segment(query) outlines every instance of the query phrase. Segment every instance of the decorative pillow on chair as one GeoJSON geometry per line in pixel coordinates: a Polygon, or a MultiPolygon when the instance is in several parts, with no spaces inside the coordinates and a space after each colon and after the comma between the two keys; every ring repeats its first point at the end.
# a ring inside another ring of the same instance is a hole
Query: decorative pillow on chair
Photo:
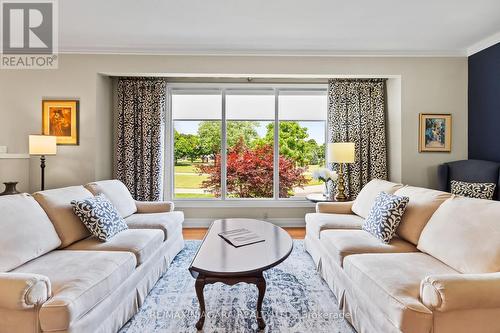
{"type": "Polygon", "coordinates": [[[380,192],[376,198],[374,203],[363,225],[363,229],[371,234],[385,243],[389,243],[394,236],[399,225],[407,205],[409,201],[408,197],[394,195],[383,192],[380,192]]]}
{"type": "Polygon", "coordinates": [[[121,231],[128,229],[127,225],[116,209],[104,195],[100,194],[97,196],[78,201],[74,200],[71,203],[73,210],[91,233],[100,240],[106,241],[121,231]]]}
{"type": "Polygon", "coordinates": [[[451,180],[451,193],[457,195],[473,198],[484,199],[492,200],[496,188],[496,184],[492,183],[474,183],[468,182],[451,180]]]}

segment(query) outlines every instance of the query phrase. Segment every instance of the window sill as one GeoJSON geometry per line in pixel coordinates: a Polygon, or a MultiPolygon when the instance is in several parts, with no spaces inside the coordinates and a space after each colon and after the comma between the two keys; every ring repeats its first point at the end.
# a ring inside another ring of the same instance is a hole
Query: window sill
{"type": "Polygon", "coordinates": [[[306,200],[223,200],[209,200],[211,199],[204,200],[187,199],[183,200],[173,200],[177,208],[252,208],[314,208],[316,204],[306,200]]]}

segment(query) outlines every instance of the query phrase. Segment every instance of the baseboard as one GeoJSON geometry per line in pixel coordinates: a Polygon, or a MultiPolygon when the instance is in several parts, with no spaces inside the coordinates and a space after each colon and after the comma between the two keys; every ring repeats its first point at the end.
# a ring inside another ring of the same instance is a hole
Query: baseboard
{"type": "MultiPolygon", "coordinates": [[[[265,220],[266,221],[272,223],[281,227],[305,227],[305,222],[304,218],[270,218],[265,220]]],[[[185,218],[183,225],[184,228],[205,228],[210,226],[210,224],[217,218],[185,218]]]]}

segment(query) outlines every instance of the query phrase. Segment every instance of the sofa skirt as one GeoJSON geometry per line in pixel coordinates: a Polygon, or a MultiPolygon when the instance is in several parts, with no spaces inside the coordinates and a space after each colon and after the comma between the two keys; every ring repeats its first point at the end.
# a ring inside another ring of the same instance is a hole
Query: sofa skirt
{"type": "Polygon", "coordinates": [[[318,261],[318,271],[329,287],[337,299],[339,309],[342,310],[345,319],[351,323],[358,333],[372,333],[376,332],[393,333],[400,333],[401,331],[395,326],[384,316],[370,307],[370,301],[356,288],[340,266],[334,262],[318,240],[306,237],[305,240],[305,246],[307,251],[311,256],[315,262],[318,261]]]}
{"type": "Polygon", "coordinates": [[[143,303],[146,297],[160,277],[164,274],[175,257],[184,247],[184,241],[181,233],[169,239],[157,250],[151,258],[140,266],[136,268],[135,272],[116,290],[90,311],[71,326],[68,330],[60,331],[55,331],[58,333],[85,333],[89,332],[98,333],[105,333],[116,332],[130,319],[136,314],[143,303]]]}

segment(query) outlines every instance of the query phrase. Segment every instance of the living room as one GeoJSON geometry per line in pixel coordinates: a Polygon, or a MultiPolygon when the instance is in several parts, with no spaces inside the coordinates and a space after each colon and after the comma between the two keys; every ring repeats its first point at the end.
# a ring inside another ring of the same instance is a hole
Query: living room
{"type": "Polygon", "coordinates": [[[338,1],[286,2],[116,1],[3,1],[2,7],[2,40],[0,81],[0,250],[0,332],[287,332],[500,332],[500,257],[499,150],[500,4],[492,0],[458,2],[449,0],[403,3],[396,1],[342,3],[338,1]]]}

